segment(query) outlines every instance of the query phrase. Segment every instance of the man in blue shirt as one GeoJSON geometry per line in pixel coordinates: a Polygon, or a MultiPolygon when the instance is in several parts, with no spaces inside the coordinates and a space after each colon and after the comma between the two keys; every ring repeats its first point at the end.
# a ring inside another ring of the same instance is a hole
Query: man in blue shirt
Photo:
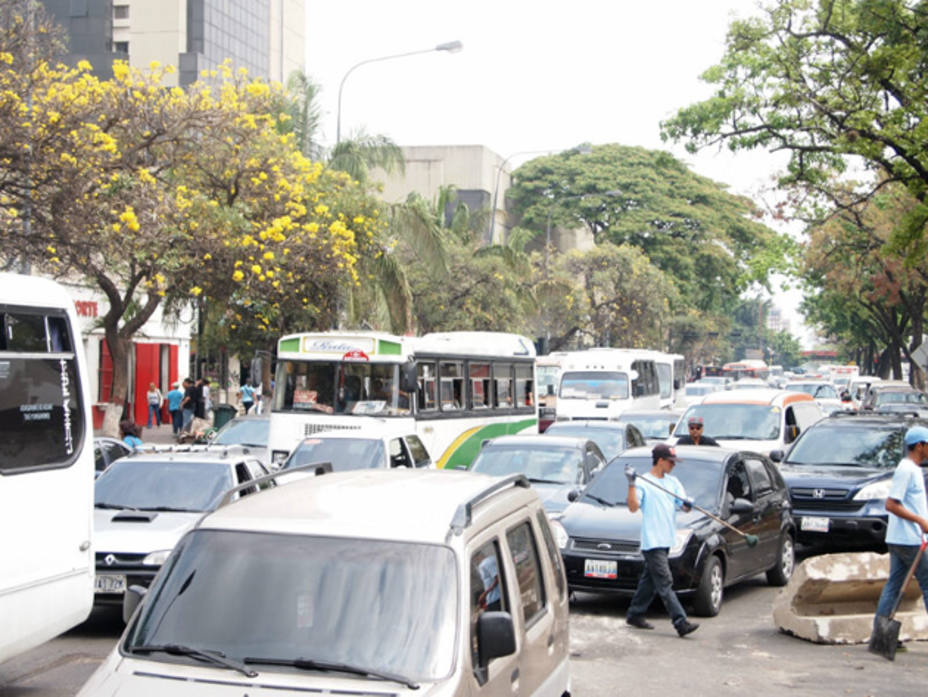
{"type": "Polygon", "coordinates": [[[251,384],[245,382],[240,389],[242,404],[245,414],[248,414],[254,403],[254,397],[255,391],[251,384]]]}
{"type": "Polygon", "coordinates": [[[168,392],[167,397],[169,414],[170,412],[172,420],[173,435],[176,436],[180,434],[183,424],[183,414],[181,404],[184,397],[184,391],[181,390],[181,381],[173,382],[172,390],[168,392]]]}
{"type": "MultiPolygon", "coordinates": [[[[886,536],[886,542],[890,557],[889,575],[880,597],[876,612],[877,616],[888,617],[901,590],[903,581],[917,554],[924,534],[928,533],[928,503],[923,472],[920,466],[928,457],[928,427],[914,426],[907,430],[904,439],[906,454],[896,467],[885,506],[889,514],[886,536]]],[[[928,555],[922,555],[914,574],[922,591],[926,607],[928,607],[928,555]]]]}
{"type": "Polygon", "coordinates": [[[665,444],[657,444],[652,451],[652,469],[646,474],[638,476],[631,466],[627,466],[625,472],[628,479],[628,507],[631,512],[642,511],[641,539],[641,550],[643,565],[636,590],[627,612],[626,623],[631,626],[643,629],[653,629],[653,625],[643,617],[655,595],[659,595],[679,636],[683,637],[697,629],[699,625],[688,621],[686,614],[672,587],[673,578],[668,559],[669,550],[674,546],[676,535],[675,514],[678,507],[688,512],[692,505],[680,481],[670,473],[679,460],[673,448],[665,444]],[[674,493],[670,494],[652,486],[650,482],[674,493]]]}

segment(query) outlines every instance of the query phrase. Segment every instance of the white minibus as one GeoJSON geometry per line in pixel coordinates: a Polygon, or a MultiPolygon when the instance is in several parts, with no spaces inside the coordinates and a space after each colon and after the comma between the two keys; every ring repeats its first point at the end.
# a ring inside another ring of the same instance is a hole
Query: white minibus
{"type": "Polygon", "coordinates": [[[650,351],[615,348],[592,348],[584,351],[572,352],[562,367],[558,390],[556,417],[558,421],[579,419],[612,420],[628,409],[657,409],[661,407],[660,384],[656,362],[650,351]]]}

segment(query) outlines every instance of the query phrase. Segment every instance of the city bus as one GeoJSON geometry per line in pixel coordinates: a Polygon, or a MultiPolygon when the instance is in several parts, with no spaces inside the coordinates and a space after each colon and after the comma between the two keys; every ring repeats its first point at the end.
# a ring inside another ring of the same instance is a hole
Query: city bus
{"type": "Polygon", "coordinates": [[[445,332],[413,337],[374,332],[333,332],[292,334],[279,339],[269,435],[269,450],[273,463],[281,463],[301,439],[323,431],[358,429],[375,422],[396,424],[397,429],[414,429],[438,468],[468,468],[486,438],[537,429],[537,407],[535,397],[535,348],[528,338],[515,334],[488,332],[445,332]]]}
{"type": "Polygon", "coordinates": [[[756,378],[766,380],[769,375],[769,367],[763,360],[757,359],[745,359],[740,361],[727,363],[723,365],[723,375],[730,378],[735,381],[745,378],[756,378]]]}
{"type": "Polygon", "coordinates": [[[0,566],[0,662],[39,645],[85,620],[92,609],[94,593],[94,559],[92,546],[94,465],[92,419],[88,418],[90,404],[82,344],[73,303],[61,285],[43,278],[0,273],[0,528],[3,532],[3,562],[0,566]]]}
{"type": "Polygon", "coordinates": [[[632,409],[660,409],[661,403],[658,370],[653,351],[619,348],[597,347],[571,353],[562,367],[557,396],[556,417],[557,421],[584,419],[608,420],[616,418],[625,411],[632,409]]]}
{"type": "Polygon", "coordinates": [[[682,395],[685,384],[686,369],[684,356],[679,354],[672,354],[659,351],[642,351],[643,354],[653,357],[657,371],[660,394],[660,409],[672,409],[676,404],[678,396],[682,395]]]}
{"type": "Polygon", "coordinates": [[[562,366],[570,354],[564,350],[536,357],[537,400],[539,411],[539,421],[538,430],[542,434],[555,419],[558,383],[562,366]]]}

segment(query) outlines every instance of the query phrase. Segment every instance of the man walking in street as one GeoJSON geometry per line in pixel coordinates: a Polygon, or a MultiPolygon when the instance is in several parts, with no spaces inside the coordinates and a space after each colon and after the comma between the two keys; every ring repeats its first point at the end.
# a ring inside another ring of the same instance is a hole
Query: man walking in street
{"type": "MultiPolygon", "coordinates": [[[[886,542],[890,558],[889,575],[877,605],[876,616],[888,617],[902,588],[902,584],[918,552],[924,534],[928,534],[928,503],[921,463],[928,458],[928,428],[921,426],[913,426],[906,431],[904,438],[905,455],[895,469],[885,507],[889,514],[886,535],[886,542]]],[[[922,591],[926,607],[928,607],[928,555],[922,555],[914,574],[922,591]]]]}
{"type": "Polygon", "coordinates": [[[666,444],[657,444],[652,451],[652,469],[647,473],[639,476],[630,465],[626,466],[625,473],[628,480],[628,508],[631,512],[642,511],[641,539],[641,550],[643,565],[637,588],[627,611],[626,624],[641,629],[653,629],[653,625],[645,619],[645,614],[655,595],[659,595],[679,636],[683,637],[697,629],[699,625],[688,621],[686,614],[671,586],[673,581],[668,559],[669,550],[674,546],[676,535],[675,517],[677,507],[689,512],[692,506],[680,481],[670,473],[679,460],[674,449],[666,444]],[[674,493],[670,494],[649,485],[649,481],[674,493]]]}
{"type": "Polygon", "coordinates": [[[692,445],[719,446],[718,442],[712,438],[704,435],[703,431],[704,427],[703,418],[698,416],[691,416],[688,420],[688,434],[679,438],[676,445],[692,445]]]}

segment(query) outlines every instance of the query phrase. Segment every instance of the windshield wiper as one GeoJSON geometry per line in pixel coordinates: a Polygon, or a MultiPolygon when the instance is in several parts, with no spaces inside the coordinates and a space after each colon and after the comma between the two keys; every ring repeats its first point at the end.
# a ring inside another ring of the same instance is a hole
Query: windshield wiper
{"type": "Polygon", "coordinates": [[[161,512],[203,512],[198,509],[185,508],[181,507],[159,506],[154,506],[152,507],[144,507],[134,510],[161,512]]]}
{"type": "Polygon", "coordinates": [[[597,502],[603,505],[610,507],[614,507],[617,502],[610,502],[595,495],[589,493],[585,493],[585,496],[592,499],[597,502]]]}
{"type": "Polygon", "coordinates": [[[303,658],[288,659],[247,657],[242,660],[246,664],[262,664],[294,667],[303,670],[313,670],[342,672],[387,680],[401,684],[410,689],[419,689],[419,684],[404,676],[390,672],[342,663],[303,658]]]}
{"type": "Polygon", "coordinates": [[[531,478],[531,477],[527,479],[531,483],[555,484],[564,484],[564,482],[559,481],[555,480],[536,478],[531,478]]]}
{"type": "Polygon", "coordinates": [[[117,510],[124,510],[137,511],[140,509],[130,506],[110,503],[104,502],[99,502],[94,504],[94,508],[117,510]]]}
{"type": "Polygon", "coordinates": [[[225,654],[218,650],[198,649],[178,644],[144,645],[132,646],[127,649],[131,652],[163,652],[172,655],[178,655],[189,656],[200,659],[238,671],[248,677],[257,677],[258,673],[239,662],[225,657],[225,654]]]}

